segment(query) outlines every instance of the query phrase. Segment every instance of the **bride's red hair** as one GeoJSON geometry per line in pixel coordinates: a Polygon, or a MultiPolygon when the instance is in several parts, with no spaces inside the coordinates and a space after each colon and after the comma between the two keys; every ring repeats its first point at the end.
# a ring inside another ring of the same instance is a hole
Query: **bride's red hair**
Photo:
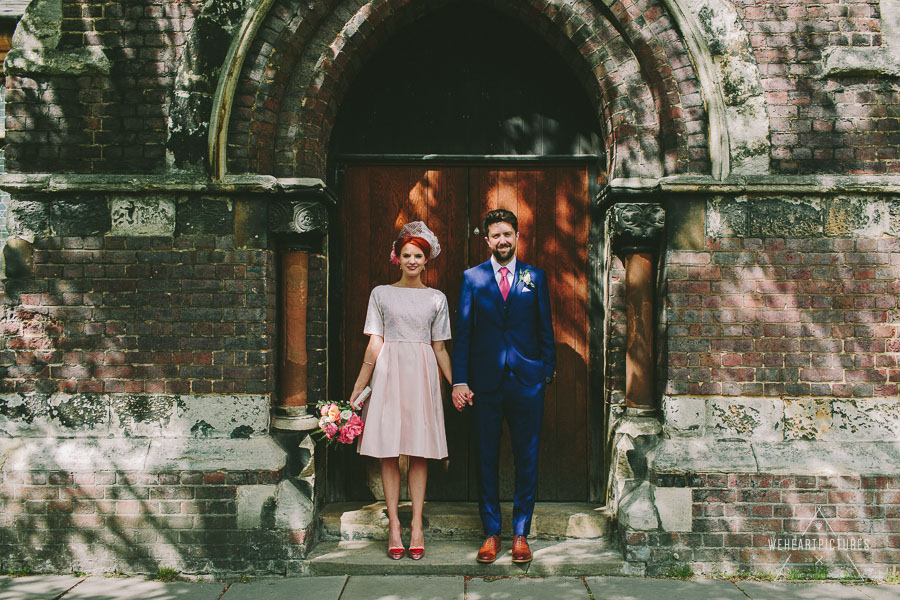
{"type": "Polygon", "coordinates": [[[401,255],[402,248],[407,244],[413,244],[421,249],[426,259],[430,258],[431,252],[431,246],[424,238],[416,236],[403,236],[396,241],[394,245],[394,250],[397,257],[401,255]]]}

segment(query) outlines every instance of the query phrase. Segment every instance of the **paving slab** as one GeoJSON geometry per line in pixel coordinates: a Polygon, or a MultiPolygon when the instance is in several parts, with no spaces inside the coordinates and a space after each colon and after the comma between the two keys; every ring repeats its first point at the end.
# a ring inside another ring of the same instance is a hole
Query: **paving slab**
{"type": "Polygon", "coordinates": [[[247,583],[236,583],[230,586],[223,597],[223,600],[338,600],[347,580],[347,576],[331,576],[329,577],[310,577],[251,581],[247,583]]]}
{"type": "Polygon", "coordinates": [[[420,576],[362,576],[356,577],[350,576],[339,600],[465,600],[465,577],[420,576]]]}
{"type": "Polygon", "coordinates": [[[63,596],[64,600],[217,600],[227,584],[212,582],[177,582],[167,583],[139,578],[113,578],[93,577],[85,580],[63,596]]]}
{"type": "Polygon", "coordinates": [[[520,565],[512,563],[509,540],[505,542],[498,560],[491,564],[479,564],[475,559],[480,543],[472,541],[430,541],[426,543],[426,553],[423,559],[416,561],[406,558],[395,561],[386,557],[386,542],[365,540],[361,541],[322,542],[315,547],[308,560],[309,572],[314,575],[418,575],[485,576],[551,575],[564,576],[611,575],[632,574],[619,551],[611,548],[604,542],[581,540],[532,540],[531,545],[535,557],[531,564],[520,565]]]}
{"type": "Polygon", "coordinates": [[[466,591],[466,600],[590,600],[590,595],[582,578],[552,578],[516,577],[499,579],[489,578],[473,578],[467,582],[466,591]]]}
{"type": "Polygon", "coordinates": [[[736,581],[735,585],[743,591],[750,598],[754,600],[760,599],[777,598],[781,600],[820,600],[824,599],[835,600],[870,600],[859,588],[851,585],[836,583],[803,583],[779,582],[736,581]]]}
{"type": "Polygon", "coordinates": [[[31,600],[54,599],[85,579],[83,578],[68,576],[30,576],[28,577],[0,577],[0,600],[31,600]]]}
{"type": "Polygon", "coordinates": [[[900,585],[892,584],[880,584],[860,585],[858,584],[854,586],[862,592],[868,598],[872,600],[897,600],[900,596],[900,585]]]}
{"type": "MultiPolygon", "coordinates": [[[[681,581],[666,579],[651,579],[616,577],[590,577],[585,580],[595,600],[643,600],[665,598],[665,600],[747,600],[747,596],[730,581],[706,579],[694,581],[681,581]]],[[[779,595],[759,596],[768,600],[777,598],[781,600],[779,595]]]]}

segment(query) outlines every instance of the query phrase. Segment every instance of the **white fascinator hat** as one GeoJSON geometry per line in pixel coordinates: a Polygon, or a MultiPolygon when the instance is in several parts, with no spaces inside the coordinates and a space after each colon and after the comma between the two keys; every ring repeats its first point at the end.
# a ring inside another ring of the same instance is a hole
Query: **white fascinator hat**
{"type": "Polygon", "coordinates": [[[441,248],[437,238],[424,222],[420,221],[413,221],[407,223],[402,227],[396,240],[391,249],[390,259],[393,264],[399,264],[396,253],[397,243],[405,244],[404,240],[416,237],[424,239],[429,245],[431,250],[428,259],[431,260],[437,257],[441,253],[441,248]]]}

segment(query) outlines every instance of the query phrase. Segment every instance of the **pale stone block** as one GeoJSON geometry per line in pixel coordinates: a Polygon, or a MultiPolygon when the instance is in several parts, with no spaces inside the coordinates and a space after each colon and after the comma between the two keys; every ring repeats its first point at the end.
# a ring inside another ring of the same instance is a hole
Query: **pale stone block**
{"type": "Polygon", "coordinates": [[[294,531],[305,530],[313,520],[315,509],[312,500],[290,480],[283,480],[278,487],[278,495],[275,513],[275,526],[279,529],[294,531]]]}
{"type": "Polygon", "coordinates": [[[678,397],[666,396],[663,398],[664,422],[664,427],[667,434],[671,437],[697,437],[702,435],[704,431],[706,408],[706,399],[702,398],[677,396],[678,397]]]}
{"type": "Polygon", "coordinates": [[[648,465],[651,471],[658,473],[681,473],[690,472],[713,473],[751,473],[758,472],[752,444],[745,441],[716,441],[707,439],[687,440],[664,440],[648,454],[648,465]]]}
{"type": "Polygon", "coordinates": [[[144,468],[149,471],[179,471],[184,470],[207,471],[227,470],[232,471],[252,470],[261,471],[277,471],[285,467],[286,461],[286,453],[271,437],[246,439],[205,439],[175,438],[151,440],[144,468]]]}
{"type": "Polygon", "coordinates": [[[844,441],[850,440],[859,441],[887,441],[900,439],[900,400],[894,399],[849,399],[832,401],[833,428],[822,437],[827,440],[844,441]]]}
{"type": "Polygon", "coordinates": [[[706,420],[709,435],[719,438],[737,438],[755,441],[779,441],[783,439],[782,423],[783,415],[783,402],[777,398],[719,398],[708,399],[706,420]]]}
{"type": "Polygon", "coordinates": [[[109,206],[112,226],[111,234],[117,236],[168,236],[174,234],[175,224],[175,204],[173,199],[168,197],[154,197],[146,198],[120,197],[109,199],[109,206]]]}
{"type": "Polygon", "coordinates": [[[788,440],[814,440],[824,438],[832,428],[833,424],[832,411],[832,401],[828,399],[816,399],[803,398],[799,399],[784,399],[784,438],[788,440]]]}
{"type": "Polygon", "coordinates": [[[659,529],[659,520],[653,500],[651,486],[648,482],[642,482],[639,486],[624,497],[619,505],[618,518],[620,525],[628,529],[639,531],[651,531],[659,529]]]}
{"type": "Polygon", "coordinates": [[[13,445],[8,446],[8,453],[2,467],[4,471],[49,470],[82,471],[139,471],[143,469],[150,444],[149,440],[80,438],[26,438],[13,441],[13,445]]]}
{"type": "Polygon", "coordinates": [[[169,436],[193,435],[198,425],[203,423],[206,437],[245,437],[265,435],[268,430],[269,420],[269,399],[267,395],[211,395],[207,396],[179,396],[180,403],[176,404],[171,420],[163,434],[169,436]]]}
{"type": "MultiPolygon", "coordinates": [[[[813,475],[829,476],[833,475],[886,476],[895,476],[900,469],[900,442],[860,442],[848,444],[820,441],[794,441],[772,443],[762,442],[753,444],[753,452],[759,465],[758,472],[772,474],[813,475]]],[[[745,472],[734,468],[731,472],[745,472]]]]}
{"type": "Polygon", "coordinates": [[[660,487],[654,487],[653,492],[655,505],[662,528],[666,531],[675,531],[686,532],[692,530],[692,493],[690,488],[660,487]]]}
{"type": "Polygon", "coordinates": [[[237,497],[236,501],[237,513],[237,526],[241,529],[248,529],[259,528],[262,524],[264,511],[268,502],[273,510],[278,487],[275,485],[246,485],[237,487],[237,497]]]}

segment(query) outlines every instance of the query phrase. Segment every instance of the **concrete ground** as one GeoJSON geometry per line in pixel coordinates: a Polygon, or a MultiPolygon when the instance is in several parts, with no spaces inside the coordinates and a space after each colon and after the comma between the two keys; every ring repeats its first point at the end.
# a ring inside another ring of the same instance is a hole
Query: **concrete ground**
{"type": "Polygon", "coordinates": [[[837,600],[900,600],[900,585],[878,584],[806,583],[739,581],[704,579],[689,581],[619,577],[488,577],[436,576],[393,576],[336,576],[266,579],[243,583],[187,582],[163,583],[137,577],[120,578],[55,576],[0,577],[0,600],[224,600],[613,600],[837,600]]]}

